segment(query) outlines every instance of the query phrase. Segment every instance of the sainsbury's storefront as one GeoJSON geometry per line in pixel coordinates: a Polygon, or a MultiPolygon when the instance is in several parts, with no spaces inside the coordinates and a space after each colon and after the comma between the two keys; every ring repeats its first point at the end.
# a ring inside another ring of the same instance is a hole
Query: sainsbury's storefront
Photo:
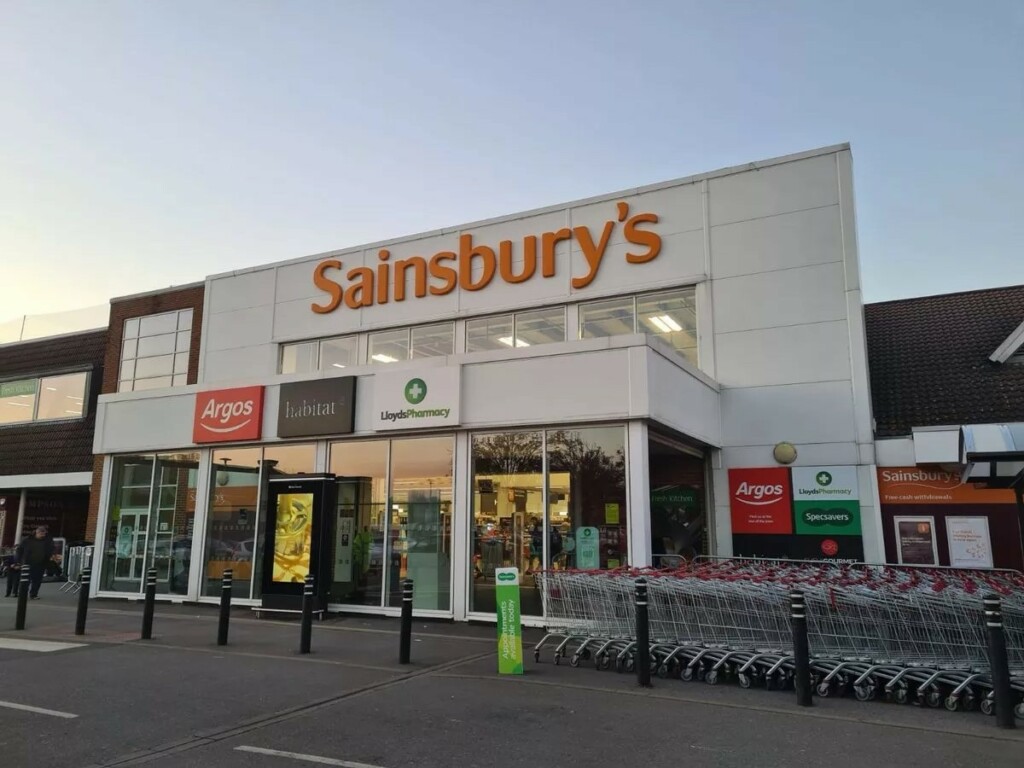
{"type": "Polygon", "coordinates": [[[314,571],[325,602],[335,609],[377,612],[398,610],[401,579],[415,580],[417,612],[461,619],[494,617],[494,568],[513,565],[523,573],[523,613],[538,620],[544,609],[532,575],[541,568],[602,568],[647,564],[661,557],[736,553],[791,556],[815,549],[823,556],[881,559],[881,552],[848,146],[843,145],[435,232],[206,278],[197,383],[101,396],[94,449],[105,458],[97,544],[102,556],[95,588],[100,595],[137,595],[147,568],[158,569],[158,591],[174,599],[214,599],[225,567],[234,570],[236,597],[258,604],[314,571]]]}

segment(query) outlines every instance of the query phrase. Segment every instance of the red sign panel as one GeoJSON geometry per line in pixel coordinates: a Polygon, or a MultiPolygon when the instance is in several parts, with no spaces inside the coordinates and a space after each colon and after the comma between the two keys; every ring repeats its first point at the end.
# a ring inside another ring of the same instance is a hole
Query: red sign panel
{"type": "Polygon", "coordinates": [[[208,443],[259,439],[261,435],[264,388],[260,386],[237,388],[197,393],[194,416],[193,439],[194,443],[208,443]]]}
{"type": "Polygon", "coordinates": [[[730,503],[733,534],[791,534],[793,529],[790,474],[787,468],[729,469],[730,503]]]}

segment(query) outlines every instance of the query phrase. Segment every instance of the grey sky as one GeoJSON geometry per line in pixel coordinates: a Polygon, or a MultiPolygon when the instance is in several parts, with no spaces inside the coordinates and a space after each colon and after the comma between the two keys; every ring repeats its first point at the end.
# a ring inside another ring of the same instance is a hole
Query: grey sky
{"type": "Polygon", "coordinates": [[[202,279],[204,275],[498,215],[844,141],[852,142],[866,301],[1024,282],[1024,4],[1018,0],[862,2],[466,2],[261,2],[0,0],[0,270],[4,291],[0,319],[100,303],[111,297],[202,279]]]}

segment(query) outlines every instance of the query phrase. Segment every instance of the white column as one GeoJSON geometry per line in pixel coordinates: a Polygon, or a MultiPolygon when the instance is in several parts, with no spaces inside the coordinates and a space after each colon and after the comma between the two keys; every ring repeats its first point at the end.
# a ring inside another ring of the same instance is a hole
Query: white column
{"type": "Polygon", "coordinates": [[[471,574],[470,537],[472,511],[472,496],[470,492],[470,437],[468,432],[459,432],[455,434],[454,499],[452,518],[451,604],[455,621],[465,621],[467,612],[469,582],[471,574]]]}
{"type": "Polygon", "coordinates": [[[207,525],[211,477],[215,476],[211,469],[212,450],[208,449],[201,449],[200,454],[196,486],[196,501],[192,531],[192,543],[190,557],[189,581],[187,599],[193,602],[202,596],[206,569],[204,555],[207,525]]]}
{"type": "Polygon", "coordinates": [[[100,589],[103,568],[107,567],[104,555],[108,532],[110,508],[109,502],[111,491],[113,459],[109,456],[105,456],[103,463],[97,520],[92,559],[92,574],[90,590],[90,596],[96,596],[100,589]]]}
{"type": "Polygon", "coordinates": [[[650,496],[649,471],[649,452],[647,426],[643,421],[630,421],[627,427],[627,449],[628,515],[628,546],[630,565],[634,567],[650,566],[652,557],[651,544],[650,496]]]}
{"type": "Polygon", "coordinates": [[[22,488],[21,491],[14,540],[14,545],[18,546],[22,539],[24,519],[27,507],[27,502],[28,488],[22,488]]]}

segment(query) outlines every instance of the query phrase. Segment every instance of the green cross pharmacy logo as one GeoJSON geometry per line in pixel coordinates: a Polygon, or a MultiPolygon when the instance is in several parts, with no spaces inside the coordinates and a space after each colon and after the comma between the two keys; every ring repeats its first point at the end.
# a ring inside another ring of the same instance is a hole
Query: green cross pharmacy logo
{"type": "Polygon", "coordinates": [[[831,484],[833,479],[831,474],[826,471],[821,471],[816,474],[815,480],[819,486],[826,487],[831,484]]]}
{"type": "Polygon", "coordinates": [[[419,378],[414,378],[407,382],[404,389],[404,394],[407,402],[413,405],[417,405],[425,399],[427,392],[427,387],[424,381],[419,378]]]}

